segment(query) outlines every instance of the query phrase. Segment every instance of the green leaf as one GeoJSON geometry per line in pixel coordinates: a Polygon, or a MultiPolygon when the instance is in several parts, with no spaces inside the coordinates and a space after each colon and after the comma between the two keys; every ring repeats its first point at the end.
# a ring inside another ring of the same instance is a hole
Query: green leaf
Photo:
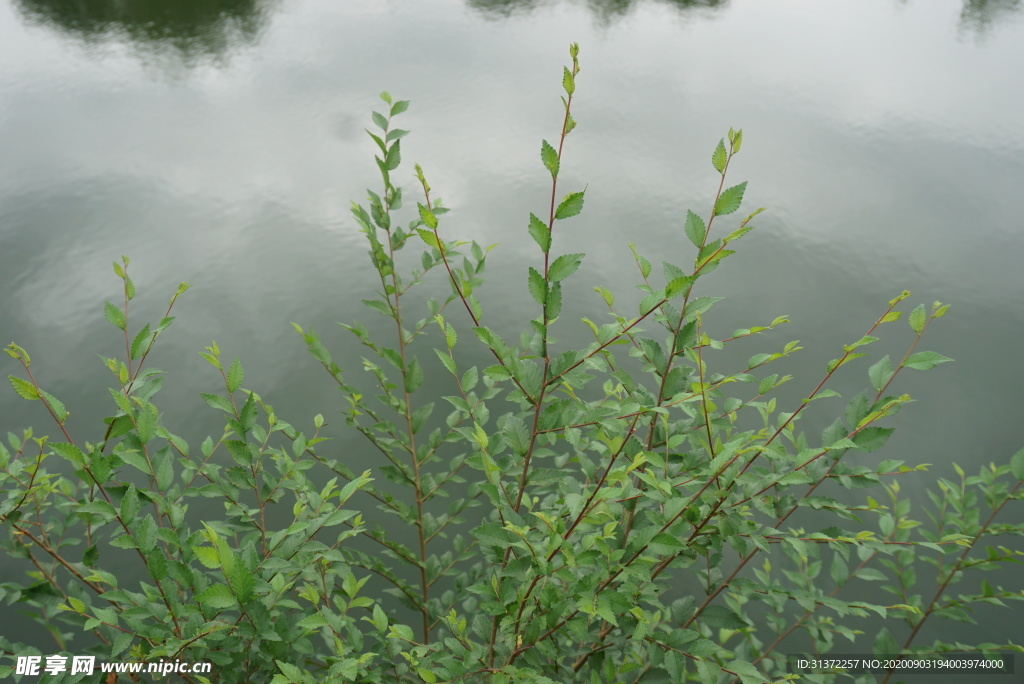
{"type": "Polygon", "coordinates": [[[154,474],[157,486],[159,490],[164,491],[168,488],[173,480],[174,473],[173,464],[173,459],[167,449],[161,449],[154,458],[154,474]]]}
{"type": "Polygon", "coordinates": [[[235,357],[227,373],[227,385],[229,392],[235,392],[244,380],[244,370],[238,357],[235,357]]]}
{"type": "Polygon", "coordinates": [[[38,391],[34,385],[27,380],[9,374],[8,377],[10,383],[17,394],[23,398],[29,400],[35,400],[40,398],[38,391]]]}
{"type": "Polygon", "coordinates": [[[156,531],[157,533],[157,527],[151,515],[147,514],[142,520],[136,529],[135,537],[138,544],[138,548],[144,552],[148,552],[154,548],[157,540],[156,531]]]}
{"type": "Polygon", "coordinates": [[[727,154],[723,139],[721,139],[718,144],[712,156],[712,162],[714,167],[717,172],[721,173],[724,171],[727,160],[727,154]]]}
{"type": "Polygon", "coordinates": [[[608,307],[612,307],[614,303],[614,296],[608,289],[601,286],[594,287],[594,289],[602,298],[608,307]]]}
{"type": "Polygon", "coordinates": [[[827,365],[827,370],[829,373],[841,366],[861,357],[866,356],[866,353],[849,353],[841,357],[830,361],[827,365]]]}
{"type": "Polygon", "coordinates": [[[903,365],[905,367],[923,371],[929,370],[942,363],[952,361],[952,359],[932,351],[926,351],[913,354],[907,358],[903,365]]]}
{"type": "Polygon", "coordinates": [[[147,322],[136,336],[131,344],[130,353],[130,357],[132,360],[139,358],[144,349],[148,344],[151,336],[150,331],[150,326],[147,322]]]}
{"type": "Polygon", "coordinates": [[[546,320],[550,322],[556,320],[559,316],[561,311],[562,305],[561,284],[557,282],[552,282],[549,287],[545,301],[546,320]]]}
{"type": "Polygon", "coordinates": [[[766,680],[765,676],[760,673],[753,664],[747,661],[739,660],[733,660],[726,665],[727,668],[738,675],[742,684],[763,684],[766,680]]]}
{"type": "Polygon", "coordinates": [[[406,100],[402,100],[394,103],[391,107],[390,113],[392,117],[396,116],[408,110],[411,101],[406,100]]]}
{"type": "Polygon", "coordinates": [[[237,563],[230,573],[227,576],[235,596],[240,603],[246,603],[252,596],[255,584],[255,576],[241,563],[237,563]]]}
{"type": "Polygon", "coordinates": [[[555,219],[563,219],[578,215],[582,210],[584,202],[584,192],[578,192],[567,195],[561,202],[556,210],[555,215],[555,219]]]}
{"type": "Polygon", "coordinates": [[[733,132],[733,134],[731,137],[731,141],[733,148],[733,154],[738,154],[741,148],[742,144],[742,129],[733,132]]]}
{"type": "Polygon", "coordinates": [[[158,411],[156,406],[149,402],[145,402],[136,419],[136,430],[140,441],[145,444],[152,440],[156,433],[158,425],[158,411]]]}
{"type": "Polygon", "coordinates": [[[887,579],[886,575],[877,569],[868,567],[869,568],[863,568],[858,571],[855,576],[859,579],[867,581],[883,581],[887,579]]]}
{"type": "Polygon", "coordinates": [[[372,119],[377,126],[382,129],[386,130],[388,127],[388,122],[386,118],[381,114],[374,111],[372,114],[372,119]]]}
{"type": "Polygon", "coordinates": [[[563,67],[564,71],[563,80],[563,87],[566,92],[569,96],[573,95],[575,87],[573,75],[572,74],[567,67],[563,67]]]}
{"type": "Polygon", "coordinates": [[[409,363],[405,376],[405,388],[407,392],[411,393],[416,391],[423,383],[424,375],[422,367],[417,359],[413,358],[409,363]]]}
{"type": "Polygon", "coordinates": [[[573,274],[579,267],[585,254],[579,253],[562,255],[555,259],[549,267],[548,275],[548,279],[553,282],[557,282],[563,280],[573,274]]]}
{"type": "Polygon", "coordinates": [[[901,316],[901,311],[890,311],[882,317],[880,323],[892,322],[898,320],[901,316]]]}
{"type": "Polygon", "coordinates": [[[235,605],[236,599],[227,585],[223,584],[215,584],[195,596],[195,600],[203,607],[216,610],[229,608],[235,605]]]}
{"type": "Polygon", "coordinates": [[[925,307],[922,303],[911,312],[908,318],[909,325],[916,334],[920,335],[923,331],[927,320],[927,316],[925,307]]]}
{"type": "Polygon", "coordinates": [[[77,468],[83,467],[86,463],[86,459],[84,454],[75,444],[61,442],[48,444],[52,449],[64,459],[77,468]]]}
{"type": "Polygon", "coordinates": [[[696,280],[694,278],[687,276],[682,276],[673,279],[666,285],[665,292],[666,299],[670,299],[683,292],[696,280]]]}
{"type": "Polygon", "coordinates": [[[687,236],[694,245],[699,248],[703,246],[707,235],[707,229],[703,219],[692,211],[688,209],[684,229],[687,236]]]}
{"type": "Polygon", "coordinates": [[[887,355],[869,368],[869,378],[873,388],[880,393],[893,376],[894,372],[888,355],[887,355]]]}
{"type": "Polygon", "coordinates": [[[1024,480],[1024,449],[1021,449],[1012,456],[1010,460],[1010,467],[1013,477],[1019,480],[1024,480]]]}
{"type": "Polygon", "coordinates": [[[549,171],[553,179],[557,178],[560,165],[558,154],[554,148],[545,140],[542,141],[541,157],[543,164],[549,171]]]}
{"type": "MultiPolygon", "coordinates": [[[[438,222],[436,215],[428,207],[422,204],[418,204],[418,208],[421,219],[428,228],[433,229],[437,228],[438,222]]],[[[437,247],[435,237],[435,243],[430,245],[435,247],[437,247]]],[[[421,238],[422,236],[425,242],[427,238],[421,234],[421,238]]],[[[430,233],[431,237],[434,237],[432,233],[430,233]]]]}
{"type": "Polygon", "coordinates": [[[418,228],[417,232],[425,244],[436,249],[441,250],[441,245],[434,233],[429,230],[418,228]]]}
{"type": "Polygon", "coordinates": [[[373,615],[372,622],[379,632],[386,632],[389,623],[386,615],[379,605],[375,604],[373,610],[373,615]]]}
{"type": "Polygon", "coordinates": [[[537,303],[543,306],[547,293],[547,284],[542,276],[535,268],[529,267],[528,284],[531,295],[537,303]]]}
{"type": "Polygon", "coordinates": [[[550,231],[545,223],[531,212],[529,226],[529,233],[541,248],[542,252],[546,253],[550,250],[551,240],[550,231]]]}
{"type": "Polygon", "coordinates": [[[716,216],[726,215],[735,212],[740,207],[747,183],[745,180],[744,182],[723,191],[715,203],[714,214],[716,216]]]}
{"type": "Polygon", "coordinates": [[[120,330],[125,330],[127,323],[125,313],[120,309],[109,302],[105,302],[104,309],[105,316],[109,323],[120,330]]]}
{"type": "Polygon", "coordinates": [[[390,171],[394,170],[401,164],[400,145],[400,141],[395,141],[395,142],[388,151],[386,156],[385,163],[387,170],[390,171]]]}
{"type": "Polygon", "coordinates": [[[854,436],[852,441],[856,444],[858,449],[867,452],[872,452],[882,447],[894,431],[894,428],[866,427],[859,432],[854,436]]]}
{"type": "Polygon", "coordinates": [[[140,509],[140,502],[134,484],[130,484],[122,499],[120,506],[120,510],[121,520],[126,523],[129,523],[135,519],[140,509]]]}
{"type": "Polygon", "coordinates": [[[233,416],[234,414],[234,409],[229,400],[218,395],[206,393],[201,393],[200,395],[209,406],[223,411],[233,416]]]}
{"type": "Polygon", "coordinates": [[[750,627],[744,619],[728,608],[723,605],[712,605],[700,614],[701,622],[712,627],[719,627],[731,630],[742,630],[750,627]]]}
{"type": "Polygon", "coordinates": [[[368,134],[378,146],[380,148],[381,152],[386,154],[387,148],[385,141],[378,136],[368,130],[367,131],[368,134]]]}

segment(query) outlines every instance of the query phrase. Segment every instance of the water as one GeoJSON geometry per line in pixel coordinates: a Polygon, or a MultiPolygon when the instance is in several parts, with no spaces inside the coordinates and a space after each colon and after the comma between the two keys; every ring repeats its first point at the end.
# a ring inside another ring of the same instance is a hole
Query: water
{"type": "MultiPolygon", "coordinates": [[[[318,411],[333,420],[340,401],[288,323],[317,327],[338,358],[358,368],[359,349],[335,321],[380,323],[357,302],[373,294],[363,241],[348,216],[348,203],[378,183],[365,128],[380,89],[412,101],[399,181],[413,191],[410,161],[422,162],[435,191],[454,209],[444,229],[486,244],[496,243],[483,296],[507,338],[532,314],[524,276],[536,249],[525,232],[527,212],[544,208],[548,190],[538,156],[540,140],[558,135],[560,70],[570,41],[582,44],[575,113],[581,125],[568,140],[561,185],[567,191],[588,185],[586,210],[558,238],[562,250],[584,239],[588,256],[568,295],[588,315],[601,315],[590,286],[601,284],[626,297],[637,279],[624,243],[632,241],[647,255],[683,263],[689,258],[681,228],[687,207],[706,215],[715,187],[709,152],[730,126],[743,127],[746,139],[731,180],[749,180],[746,205],[769,207],[739,253],[708,280],[708,293],[724,296],[711,332],[721,335],[789,313],[794,322],[769,341],[753,341],[730,360],[799,338],[806,349],[785,371],[797,376],[789,400],[807,394],[842,344],[859,338],[891,298],[906,288],[918,303],[939,299],[954,306],[924,344],[957,360],[899,385],[922,400],[903,411],[884,456],[934,464],[934,475],[951,476],[954,459],[970,470],[1004,460],[1024,442],[1020,421],[1024,367],[1018,356],[1024,329],[1024,243],[1018,198],[1024,176],[1023,89],[1024,29],[1020,1],[882,0],[825,3],[699,2],[298,2],[136,3],[12,0],[0,6],[0,334],[30,350],[39,381],[73,410],[69,430],[77,439],[98,439],[98,421],[112,409],[92,399],[109,383],[96,354],[115,355],[121,342],[102,316],[102,301],[119,297],[109,262],[126,253],[141,296],[132,305],[135,324],[158,319],[179,280],[193,283],[151,363],[169,373],[160,404],[176,431],[196,440],[221,428],[197,392],[216,391],[218,379],[196,353],[213,339],[247,365],[247,382],[299,425],[318,411]]],[[[4,430],[45,424],[39,406],[0,394],[4,430]]],[[[979,640],[1001,641],[1020,625],[1004,611],[974,630],[979,640]]],[[[836,389],[849,396],[865,384],[862,368],[840,380],[836,389]]],[[[883,351],[901,355],[909,338],[904,330],[883,351]]],[[[918,495],[933,474],[904,485],[918,495]]],[[[821,412],[808,416],[808,427],[825,423],[821,412]]]]}

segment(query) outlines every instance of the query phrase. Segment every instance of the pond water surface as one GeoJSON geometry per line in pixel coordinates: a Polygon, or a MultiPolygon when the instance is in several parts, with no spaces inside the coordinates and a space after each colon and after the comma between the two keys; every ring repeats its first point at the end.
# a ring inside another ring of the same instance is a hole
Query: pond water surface
{"type": "MultiPolygon", "coordinates": [[[[563,248],[588,253],[566,303],[592,318],[602,316],[594,284],[627,295],[638,280],[626,243],[653,258],[682,264],[692,257],[681,229],[687,208],[706,214],[717,186],[709,154],[730,126],[744,129],[744,148],[731,169],[731,181],[747,180],[746,205],[768,207],[736,254],[707,281],[704,293],[726,297],[709,320],[713,337],[788,314],[793,321],[770,340],[756,340],[728,359],[740,359],[798,338],[806,349],[782,371],[796,375],[788,400],[807,395],[843,344],[858,339],[896,294],[908,288],[913,305],[940,300],[953,306],[923,343],[957,361],[901,381],[919,401],[902,411],[883,457],[936,464],[929,475],[903,484],[918,495],[936,476],[951,477],[954,460],[971,472],[989,461],[1003,462],[1023,444],[1024,235],[1020,197],[1024,176],[1024,19],[1019,1],[922,0],[633,2],[220,0],[169,3],[49,0],[10,0],[0,4],[0,336],[31,351],[38,380],[71,408],[70,431],[97,440],[109,375],[96,356],[118,354],[119,336],[102,317],[103,301],[120,297],[110,262],[127,253],[138,289],[137,322],[157,319],[179,280],[193,283],[151,362],[169,375],[159,403],[181,434],[196,442],[221,426],[197,393],[216,390],[218,378],[196,353],[213,340],[246,363],[246,382],[299,424],[320,412],[339,425],[341,400],[290,327],[292,321],[319,329],[337,357],[358,372],[361,349],[335,322],[359,318],[383,331],[383,320],[359,306],[374,290],[363,241],[348,213],[349,201],[380,185],[365,129],[381,89],[412,102],[397,180],[413,193],[412,162],[421,162],[435,191],[452,208],[445,229],[495,248],[482,296],[500,333],[513,339],[533,312],[525,277],[537,249],[525,231],[529,211],[542,211],[549,188],[538,155],[541,138],[555,139],[561,122],[560,83],[570,41],[582,46],[574,112],[581,125],[568,139],[560,187],[588,189],[585,211],[564,228],[563,248]]],[[[2,431],[45,425],[39,406],[0,392],[2,431]]],[[[971,639],[997,641],[1024,631],[1006,610],[974,629],[971,639]]],[[[866,364],[842,377],[835,387],[847,398],[866,385],[866,364]]],[[[911,338],[902,322],[878,351],[901,356],[911,338]]],[[[566,320],[565,340],[584,339],[581,325],[566,320]]],[[[826,411],[807,418],[812,435],[828,422],[826,411]]],[[[936,635],[957,638],[958,625],[936,635]]],[[[3,373],[19,372],[5,356],[3,373]]],[[[0,576],[16,571],[0,560],[0,576]]]]}

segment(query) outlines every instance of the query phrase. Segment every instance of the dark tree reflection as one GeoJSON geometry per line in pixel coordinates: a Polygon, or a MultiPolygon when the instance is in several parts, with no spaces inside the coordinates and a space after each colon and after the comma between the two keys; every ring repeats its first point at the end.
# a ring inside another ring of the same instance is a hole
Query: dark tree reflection
{"type": "Polygon", "coordinates": [[[1021,0],[964,0],[959,23],[960,30],[964,33],[971,33],[979,38],[983,38],[991,32],[994,26],[1000,22],[1013,19],[1020,13],[1024,4],[1021,0]]]}
{"type": "Polygon", "coordinates": [[[254,44],[265,29],[269,13],[280,0],[14,0],[14,5],[27,22],[50,28],[89,44],[124,41],[144,54],[177,57],[188,66],[207,60],[222,60],[239,47],[254,44]]]}
{"type": "MultiPolygon", "coordinates": [[[[591,11],[600,23],[607,24],[626,15],[634,8],[644,4],[654,4],[671,7],[683,13],[695,10],[725,8],[730,0],[583,0],[583,4],[591,11]]],[[[488,18],[499,19],[530,13],[539,8],[557,4],[556,0],[466,0],[468,6],[488,18]]]]}

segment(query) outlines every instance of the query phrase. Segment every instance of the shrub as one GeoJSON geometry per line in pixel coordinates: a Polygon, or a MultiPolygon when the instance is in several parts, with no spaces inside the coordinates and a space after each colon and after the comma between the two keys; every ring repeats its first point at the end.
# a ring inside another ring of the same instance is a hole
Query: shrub
{"type": "MultiPolygon", "coordinates": [[[[539,253],[525,280],[538,312],[516,344],[501,337],[477,296],[490,249],[456,239],[441,225],[447,212],[416,165],[422,196],[406,229],[396,220],[404,195],[391,176],[400,165],[402,131],[393,122],[410,104],[382,93],[387,114],[373,113],[382,189],[352,211],[367,240],[380,294],[364,304],[394,324],[393,340],[377,339],[360,323],[345,326],[370,353],[362,363],[374,390],[353,385],[314,331],[295,328],[343,394],[345,424],[366,437],[366,452],[338,452],[323,440],[324,417],[315,416],[311,435],[285,420],[262,396],[247,388],[240,359],[227,362],[215,342],[200,355],[218,372],[222,390],[201,397],[225,418],[224,434],[193,447],[170,429],[153,400],[163,378],[145,363],[187,284],[179,286],[163,318],[131,335],[127,306],[136,294],[125,257],[113,267],[123,286],[123,306],[106,303],[106,319],[124,334],[125,358],[104,360],[117,381],[109,393],[116,410],[91,442],[68,433],[66,407],[37,383],[28,352],[12,342],[7,351],[24,369],[9,380],[19,396],[39,402],[56,425],[55,439],[26,430],[0,447],[4,550],[31,565],[27,580],[0,584],[7,612],[23,611],[50,629],[56,653],[88,652],[102,661],[209,661],[212,674],[176,673],[187,682],[532,682],[779,681],[787,678],[786,652],[828,654],[841,638],[860,644],[866,618],[885,621],[868,648],[876,655],[1023,650],[1019,644],[916,643],[926,623],[944,619],[971,621],[971,605],[1023,598],[1021,590],[981,585],[953,597],[951,588],[1020,555],[982,540],[1024,531],[1024,525],[995,522],[1008,502],[1022,499],[1024,451],[954,482],[939,479],[927,525],[913,518],[895,478],[926,468],[890,459],[873,466],[847,463],[849,453],[880,450],[893,431],[888,422],[912,399],[890,389],[905,369],[926,371],[950,359],[916,347],[928,327],[949,309],[940,303],[909,311],[914,340],[900,360],[881,358],[868,368],[869,389],[853,398],[818,439],[796,429],[809,404],[838,396],[828,383],[875,342],[878,331],[900,319],[907,291],[892,299],[862,337],[845,346],[798,405],[782,413],[772,392],[792,378],[765,369],[800,349],[796,341],[753,355],[742,369],[728,374],[711,370],[708,352],[773,332],[785,317],[713,340],[704,322],[718,298],[697,295],[697,282],[730,256],[760,210],[735,223],[747,184],[725,185],[743,141],[742,130],[730,130],[711,155],[719,186],[707,220],[690,210],[681,229],[697,251],[691,268],[664,263],[659,277],[648,259],[631,246],[643,296],[636,314],[624,312],[606,287],[594,288],[609,311],[606,323],[583,320],[594,342],[571,349],[552,336],[563,315],[562,284],[578,270],[585,254],[558,250],[584,206],[585,189],[557,198],[579,67],[576,45],[562,77],[564,120],[556,143],[542,142],[540,158],[551,179],[551,204],[527,223],[539,253]],[[865,580],[882,580],[895,602],[883,604],[842,596],[865,580]],[[441,301],[430,298],[420,319],[408,294],[437,276],[447,281],[441,301]],[[223,502],[224,517],[197,524],[187,507],[199,496],[223,502]],[[395,600],[365,595],[372,574],[416,617],[414,626],[400,623],[395,600]],[[837,488],[880,488],[884,495],[853,506],[827,494],[837,488]],[[448,388],[424,387],[429,364],[451,376],[448,388]],[[934,586],[918,594],[921,563],[932,565],[934,586]],[[803,508],[815,531],[785,526],[803,508]],[[412,545],[393,539],[396,521],[413,531],[412,545]],[[494,360],[483,369],[465,361],[482,350],[494,360]],[[418,251],[418,267],[407,272],[401,250],[418,251]],[[359,536],[380,550],[371,554],[352,543],[359,536]],[[136,589],[127,580],[141,571],[147,579],[136,589]],[[374,485],[373,469],[392,484],[374,485]]],[[[48,655],[35,646],[2,642],[8,656],[48,655]]],[[[832,682],[836,674],[805,674],[805,681],[832,682]]],[[[87,679],[65,671],[53,681],[87,679]]]]}

